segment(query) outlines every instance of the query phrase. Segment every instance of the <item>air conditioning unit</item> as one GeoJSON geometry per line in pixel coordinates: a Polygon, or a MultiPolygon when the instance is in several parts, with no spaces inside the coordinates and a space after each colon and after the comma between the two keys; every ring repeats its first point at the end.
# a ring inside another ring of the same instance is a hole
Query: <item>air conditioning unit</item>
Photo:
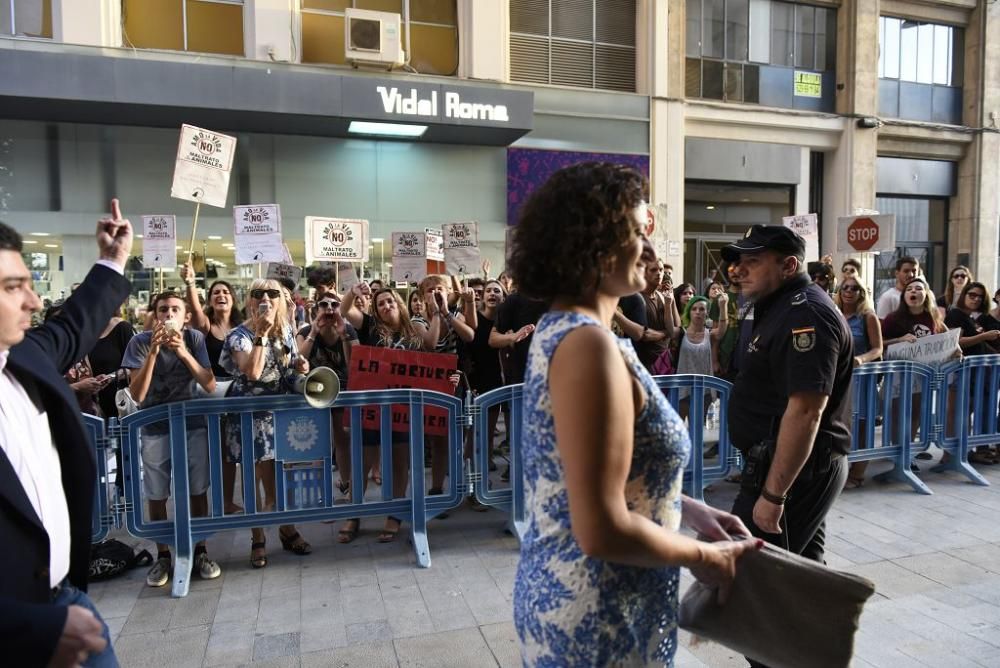
{"type": "Polygon", "coordinates": [[[385,66],[389,68],[404,65],[405,59],[401,44],[401,15],[396,13],[347,8],[345,12],[345,59],[353,64],[364,64],[385,66]]]}

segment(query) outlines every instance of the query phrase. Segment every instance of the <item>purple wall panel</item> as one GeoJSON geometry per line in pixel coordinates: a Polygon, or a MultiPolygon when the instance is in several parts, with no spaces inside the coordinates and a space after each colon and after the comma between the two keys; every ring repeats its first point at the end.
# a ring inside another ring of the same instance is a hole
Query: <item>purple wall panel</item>
{"type": "Polygon", "coordinates": [[[507,225],[516,225],[520,208],[534,189],[544,183],[552,173],[562,168],[582,162],[591,161],[601,161],[629,165],[648,178],[649,174],[649,157],[645,155],[600,153],[509,148],[507,152],[507,225]]]}

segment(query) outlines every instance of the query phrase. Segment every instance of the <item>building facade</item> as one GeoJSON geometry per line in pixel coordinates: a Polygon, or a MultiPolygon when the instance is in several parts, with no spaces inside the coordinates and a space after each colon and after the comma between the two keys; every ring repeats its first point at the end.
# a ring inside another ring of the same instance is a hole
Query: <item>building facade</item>
{"type": "MultiPolygon", "coordinates": [[[[918,2],[863,0],[792,2],[777,0],[91,0],[15,0],[0,7],[0,216],[26,233],[41,289],[56,294],[80,276],[92,257],[92,223],[118,195],[130,215],[175,213],[180,240],[190,234],[193,206],[169,195],[179,125],[188,123],[235,135],[239,139],[227,205],[278,202],[282,210],[284,236],[296,262],[305,262],[303,218],[308,215],[369,219],[373,241],[369,272],[387,272],[390,234],[465,220],[478,220],[484,256],[501,267],[506,234],[526,193],[553,168],[592,157],[626,162],[648,172],[657,216],[654,239],[676,275],[698,282],[719,270],[718,249],[754,223],[778,223],[789,214],[816,212],[820,221],[819,252],[836,253],[836,217],[871,211],[897,214],[896,253],[919,256],[935,289],[941,289],[949,265],[966,264],[991,287],[996,286],[1000,235],[1000,3],[977,0],[918,2]],[[399,13],[402,67],[353,66],[346,51],[348,9],[399,13]],[[406,139],[351,133],[351,121],[427,126],[423,136],[406,139]],[[489,118],[475,110],[501,106],[511,113],[489,118]]],[[[233,264],[231,210],[204,207],[194,248],[219,275],[237,278],[242,271],[233,264]]],[[[867,282],[884,285],[895,254],[865,257],[867,282]]]]}

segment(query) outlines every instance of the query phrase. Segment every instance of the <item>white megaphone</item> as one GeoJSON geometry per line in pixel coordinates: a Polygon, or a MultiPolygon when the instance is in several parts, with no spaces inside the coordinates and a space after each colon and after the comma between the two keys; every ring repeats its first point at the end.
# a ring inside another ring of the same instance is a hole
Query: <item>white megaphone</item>
{"type": "Polygon", "coordinates": [[[335,372],[327,366],[314,368],[304,377],[300,376],[295,383],[295,390],[302,393],[309,404],[315,408],[328,408],[335,402],[340,390],[340,382],[335,372]]]}

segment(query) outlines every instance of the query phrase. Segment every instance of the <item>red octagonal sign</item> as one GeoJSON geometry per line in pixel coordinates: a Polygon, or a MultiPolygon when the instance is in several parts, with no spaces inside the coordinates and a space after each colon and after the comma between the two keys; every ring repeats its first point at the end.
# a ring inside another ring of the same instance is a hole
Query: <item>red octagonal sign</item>
{"type": "Polygon", "coordinates": [[[870,250],[879,240],[879,226],[875,221],[867,217],[863,217],[855,220],[847,227],[847,238],[849,245],[857,251],[861,252],[870,250]]]}

